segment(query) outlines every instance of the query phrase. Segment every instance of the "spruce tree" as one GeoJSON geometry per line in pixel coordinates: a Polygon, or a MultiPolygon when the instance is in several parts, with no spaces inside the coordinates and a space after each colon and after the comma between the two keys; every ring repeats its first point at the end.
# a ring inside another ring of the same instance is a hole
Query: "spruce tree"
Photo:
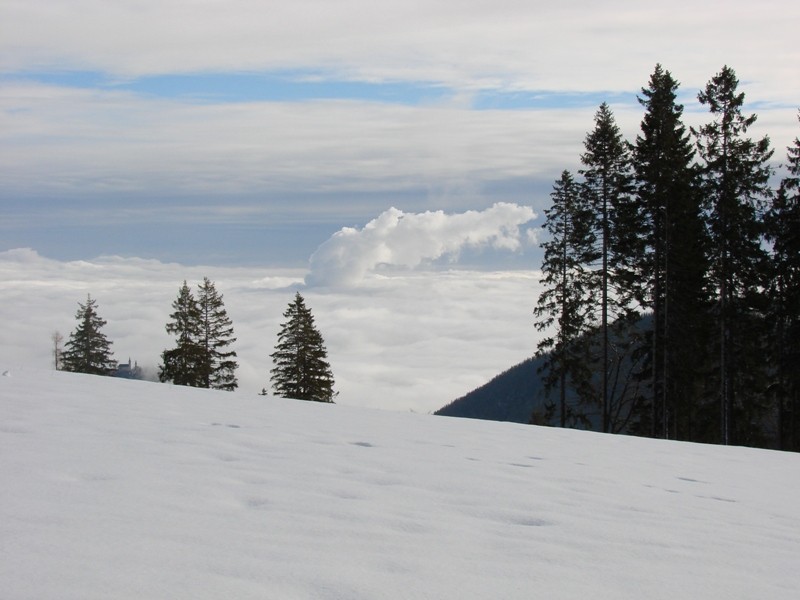
{"type": "Polygon", "coordinates": [[[79,308],[76,314],[78,325],[70,335],[61,357],[62,370],[81,373],[104,375],[111,375],[117,367],[110,349],[111,343],[101,331],[107,322],[98,315],[96,301],[88,294],[86,304],[79,303],[79,308]]]}
{"type": "Polygon", "coordinates": [[[542,331],[555,326],[554,335],[541,339],[536,354],[545,358],[542,368],[545,394],[557,388],[559,422],[560,426],[574,425],[581,421],[582,413],[579,407],[568,404],[568,398],[576,398],[579,405],[589,405],[593,394],[589,354],[589,333],[596,324],[591,303],[593,278],[590,266],[595,254],[595,233],[593,229],[592,213],[580,191],[580,186],[566,169],[553,187],[551,207],[545,210],[546,221],[544,227],[550,237],[543,244],[542,283],[546,289],[539,296],[534,313],[537,330],[542,331]]]}
{"type": "Polygon", "coordinates": [[[174,310],[165,328],[168,333],[176,336],[176,347],[162,352],[162,363],[159,373],[159,379],[163,382],[170,381],[175,384],[196,387],[206,387],[203,374],[209,371],[205,365],[207,361],[205,351],[200,342],[201,336],[201,321],[199,307],[186,281],[184,281],[172,306],[174,310]]]}
{"type": "Polygon", "coordinates": [[[231,391],[237,388],[238,384],[235,374],[238,364],[235,359],[237,355],[235,351],[228,349],[231,344],[236,341],[231,320],[228,316],[223,304],[223,296],[217,292],[214,283],[205,277],[199,288],[197,303],[199,314],[200,332],[199,343],[202,349],[204,359],[200,365],[200,375],[203,387],[231,391]]]}
{"type": "Polygon", "coordinates": [[[708,107],[713,120],[697,131],[697,148],[703,160],[703,188],[710,240],[710,271],[717,295],[716,307],[718,363],[719,441],[724,444],[759,444],[758,433],[754,427],[763,417],[765,409],[762,386],[764,373],[763,304],[767,255],[763,243],[764,225],[762,215],[770,192],[768,181],[772,172],[768,162],[772,154],[768,137],[755,141],[745,135],[756,120],[756,115],[744,116],[742,110],[745,94],[737,92],[738,82],[734,70],[725,65],[698,96],[700,102],[708,107]]]}
{"type": "Polygon", "coordinates": [[[274,366],[271,372],[271,383],[275,394],[280,397],[332,403],[335,395],[333,390],[334,380],[323,339],[315,324],[311,310],[306,307],[304,299],[298,292],[282,316],[287,320],[281,326],[275,351],[271,356],[274,366]]]}
{"type": "Polygon", "coordinates": [[[678,83],[661,65],[656,65],[647,88],[643,88],[639,102],[646,109],[636,141],[634,156],[638,198],[647,230],[645,234],[645,253],[640,264],[640,280],[646,288],[643,297],[646,306],[652,313],[648,342],[643,348],[650,375],[652,396],[649,413],[641,416],[649,425],[649,434],[655,437],[694,439],[698,434],[697,410],[700,404],[706,340],[707,304],[705,278],[707,267],[704,223],[702,219],[698,172],[694,159],[695,152],[691,138],[682,121],[683,106],[676,102],[678,83]]]}
{"type": "Polygon", "coordinates": [[[637,206],[632,195],[633,177],[630,145],[624,140],[608,105],[603,102],[595,116],[595,127],[586,137],[581,161],[585,168],[579,172],[584,176],[583,191],[587,201],[594,211],[599,247],[596,254],[599,261],[598,279],[600,323],[600,386],[601,427],[604,432],[612,431],[613,403],[622,400],[613,396],[611,375],[612,361],[619,366],[622,356],[611,356],[612,348],[609,327],[614,321],[621,327],[628,327],[635,316],[634,309],[638,292],[635,270],[641,248],[640,220],[637,206]]]}
{"type": "Polygon", "coordinates": [[[772,244],[772,256],[771,283],[769,289],[770,304],[767,319],[771,332],[770,355],[774,373],[773,393],[776,398],[778,423],[778,448],[785,450],[800,451],[800,371],[797,367],[800,363],[800,138],[795,138],[793,145],[788,148],[787,161],[788,175],[782,180],[766,220],[769,240],[772,244]]]}

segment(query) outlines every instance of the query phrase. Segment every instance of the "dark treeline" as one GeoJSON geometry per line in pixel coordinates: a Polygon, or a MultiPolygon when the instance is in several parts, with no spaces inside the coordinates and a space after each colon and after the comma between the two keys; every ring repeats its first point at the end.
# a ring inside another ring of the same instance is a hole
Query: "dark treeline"
{"type": "Polygon", "coordinates": [[[534,310],[537,328],[554,332],[538,344],[547,409],[531,417],[537,422],[672,439],[800,450],[800,139],[787,149],[786,172],[777,190],[771,188],[773,151],[768,137],[753,139],[747,135],[757,116],[743,114],[744,94],[738,91],[737,74],[727,66],[710,80],[697,99],[709,110],[709,122],[695,130],[682,124],[683,108],[676,100],[679,83],[658,64],[638,99],[644,110],[640,131],[633,143],[624,139],[607,104],[601,105],[585,141],[578,177],[565,170],[554,184],[544,226],[550,237],[543,245],[543,291],[534,310]]]}

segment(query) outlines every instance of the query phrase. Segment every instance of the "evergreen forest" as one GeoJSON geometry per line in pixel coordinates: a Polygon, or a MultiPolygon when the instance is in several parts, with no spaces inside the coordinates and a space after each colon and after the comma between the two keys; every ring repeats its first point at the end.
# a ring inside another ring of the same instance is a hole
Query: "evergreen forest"
{"type": "Polygon", "coordinates": [[[624,140],[610,107],[602,103],[595,115],[593,128],[587,133],[577,175],[565,169],[553,185],[550,205],[545,214],[542,272],[544,290],[533,309],[535,327],[546,335],[537,346],[537,370],[541,378],[543,403],[530,418],[532,422],[670,439],[800,450],[800,171],[800,140],[790,146],[779,177],[772,163],[774,151],[767,136],[754,140],[748,133],[758,116],[744,113],[744,100],[735,71],[725,65],[698,95],[698,102],[708,110],[707,123],[695,129],[683,125],[683,106],[677,102],[678,81],[659,64],[638,97],[644,113],[636,140],[624,140]]]}

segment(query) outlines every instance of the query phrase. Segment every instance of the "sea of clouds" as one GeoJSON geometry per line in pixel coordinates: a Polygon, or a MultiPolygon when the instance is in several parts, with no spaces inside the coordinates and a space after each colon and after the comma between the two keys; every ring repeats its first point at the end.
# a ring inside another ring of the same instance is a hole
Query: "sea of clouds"
{"type": "Polygon", "coordinates": [[[0,365],[52,366],[52,334],[57,330],[66,338],[76,325],[75,313],[88,294],[96,298],[117,360],[126,362],[129,358],[154,375],[161,352],[175,343],[164,329],[180,285],[186,279],[193,287],[207,276],[214,282],[234,323],[240,392],[254,394],[269,386],[270,359],[285,310],[297,290],[304,295],[325,340],[336,381],[339,404],[425,412],[437,409],[533,354],[538,337],[531,315],[540,288],[537,270],[489,271],[459,269],[455,261],[461,251],[514,252],[533,243],[535,230],[524,228],[536,216],[530,208],[511,204],[497,204],[483,211],[407,213],[394,209],[387,210],[362,228],[344,228],[320,246],[307,269],[213,267],[193,266],[129,257],[107,256],[87,261],[61,261],[47,258],[28,248],[0,252],[0,317],[5,324],[0,365]]]}

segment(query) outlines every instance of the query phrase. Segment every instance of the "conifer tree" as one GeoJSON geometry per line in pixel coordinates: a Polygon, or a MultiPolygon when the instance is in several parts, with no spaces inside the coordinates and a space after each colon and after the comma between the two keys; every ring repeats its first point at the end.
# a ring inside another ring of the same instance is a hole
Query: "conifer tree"
{"type": "Polygon", "coordinates": [[[764,408],[761,378],[764,374],[763,306],[767,256],[763,244],[764,227],[762,216],[770,191],[768,184],[771,172],[768,162],[772,154],[768,137],[755,141],[745,135],[756,120],[756,115],[744,116],[742,110],[745,94],[737,92],[738,82],[734,70],[726,65],[707,85],[697,98],[710,109],[712,121],[697,131],[697,148],[704,162],[703,185],[710,241],[710,270],[717,296],[716,308],[718,361],[719,437],[722,444],[758,444],[753,424],[762,419],[764,408]]]}
{"type": "Polygon", "coordinates": [[[70,335],[61,357],[62,370],[80,373],[111,375],[117,366],[110,349],[111,343],[100,329],[106,325],[106,321],[97,314],[97,302],[88,294],[86,304],[79,303],[79,309],[76,315],[78,326],[70,335]]]}
{"type": "Polygon", "coordinates": [[[159,373],[159,379],[163,382],[170,381],[175,384],[196,387],[206,387],[203,374],[208,372],[207,361],[207,356],[200,342],[201,336],[201,323],[199,307],[186,281],[184,281],[172,306],[174,310],[165,328],[168,333],[176,336],[176,347],[162,352],[162,363],[159,373]]]}
{"type": "Polygon", "coordinates": [[[231,391],[237,388],[238,384],[235,374],[238,364],[236,360],[236,352],[227,348],[237,339],[232,337],[234,332],[232,323],[224,307],[223,296],[217,292],[214,283],[205,277],[199,288],[197,303],[199,312],[200,332],[199,343],[203,351],[204,359],[200,366],[200,373],[203,387],[231,391]]]}
{"type": "Polygon", "coordinates": [[[177,299],[172,303],[174,311],[170,316],[171,321],[166,325],[167,332],[177,336],[176,347],[162,352],[162,364],[159,375],[160,381],[171,381],[175,384],[232,391],[238,384],[234,373],[239,364],[235,360],[237,352],[227,349],[234,341],[232,323],[224,307],[222,295],[216,291],[214,283],[205,277],[196,300],[185,280],[179,291],[177,299]]]}
{"type": "Polygon", "coordinates": [[[705,234],[701,211],[698,170],[694,162],[695,151],[689,134],[682,122],[683,106],[676,102],[678,83],[661,65],[656,65],[647,88],[643,88],[639,102],[646,110],[634,151],[637,192],[647,230],[645,234],[645,254],[640,264],[641,280],[646,288],[645,305],[652,313],[649,341],[644,348],[650,373],[652,397],[650,414],[641,416],[649,422],[650,436],[694,440],[698,421],[696,411],[701,401],[702,367],[706,350],[707,304],[705,278],[707,268],[705,234]]]}
{"type": "Polygon", "coordinates": [[[274,366],[271,372],[272,387],[276,395],[281,397],[332,403],[335,395],[333,390],[334,380],[330,365],[327,360],[327,353],[322,336],[316,327],[311,310],[306,307],[304,299],[298,292],[282,316],[287,320],[281,326],[275,351],[271,356],[274,366]]]}
{"type": "Polygon", "coordinates": [[[782,181],[767,217],[768,238],[772,244],[772,265],[769,291],[770,305],[767,318],[771,331],[770,355],[775,379],[772,390],[776,397],[778,420],[778,448],[786,450],[800,451],[800,371],[797,367],[800,363],[800,138],[795,138],[793,145],[788,148],[787,160],[788,174],[782,181]]]}
{"type": "Polygon", "coordinates": [[[581,161],[585,168],[580,172],[584,177],[583,189],[586,199],[596,215],[596,228],[599,245],[597,256],[600,262],[598,276],[600,324],[600,386],[601,426],[604,433],[612,430],[612,397],[610,375],[613,358],[617,365],[622,357],[612,357],[609,325],[615,321],[621,325],[630,323],[635,316],[634,306],[638,293],[635,270],[641,246],[640,220],[637,206],[632,195],[633,177],[630,145],[624,140],[608,105],[603,102],[595,116],[595,127],[586,137],[581,161]]]}
{"type": "Polygon", "coordinates": [[[579,404],[590,404],[592,393],[589,351],[589,333],[596,324],[591,303],[594,274],[590,267],[595,257],[595,234],[593,226],[593,215],[570,172],[565,170],[553,186],[551,207],[545,210],[546,221],[544,227],[551,237],[541,245],[544,251],[542,268],[544,291],[540,294],[534,313],[537,330],[542,331],[555,325],[554,334],[541,340],[536,353],[546,359],[543,366],[545,394],[557,387],[559,423],[562,428],[580,421],[582,414],[579,408],[568,405],[568,397],[576,397],[579,404]]]}

